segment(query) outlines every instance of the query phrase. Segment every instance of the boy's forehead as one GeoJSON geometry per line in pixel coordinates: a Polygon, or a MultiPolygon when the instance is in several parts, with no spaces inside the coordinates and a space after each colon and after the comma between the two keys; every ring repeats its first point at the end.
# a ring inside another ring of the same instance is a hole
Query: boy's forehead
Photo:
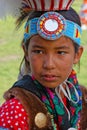
{"type": "Polygon", "coordinates": [[[60,46],[66,46],[64,45],[69,46],[67,45],[72,44],[72,40],[69,38],[65,36],[61,36],[59,39],[55,40],[51,41],[53,40],[47,40],[43,38],[39,35],[35,35],[31,37],[33,38],[30,39],[30,44],[34,47],[40,47],[44,46],[42,47],[47,46],[50,48],[51,46],[55,47],[60,46]],[[49,47],[49,45],[50,45],[50,46],[49,47]]]}

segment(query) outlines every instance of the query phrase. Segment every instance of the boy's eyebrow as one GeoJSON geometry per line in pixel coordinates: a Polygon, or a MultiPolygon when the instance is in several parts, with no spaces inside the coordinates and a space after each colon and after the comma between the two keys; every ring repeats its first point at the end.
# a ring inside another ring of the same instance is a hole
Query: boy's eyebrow
{"type": "MultiPolygon", "coordinates": [[[[67,46],[61,46],[53,48],[56,50],[61,49],[71,49],[67,46]]],[[[39,48],[44,49],[46,47],[38,45],[34,45],[31,47],[35,48],[39,48]]]]}
{"type": "Polygon", "coordinates": [[[56,50],[59,49],[71,49],[67,46],[60,46],[55,48],[56,50]]]}
{"type": "Polygon", "coordinates": [[[31,47],[36,48],[40,48],[44,49],[44,47],[39,45],[34,45],[31,47]]]}

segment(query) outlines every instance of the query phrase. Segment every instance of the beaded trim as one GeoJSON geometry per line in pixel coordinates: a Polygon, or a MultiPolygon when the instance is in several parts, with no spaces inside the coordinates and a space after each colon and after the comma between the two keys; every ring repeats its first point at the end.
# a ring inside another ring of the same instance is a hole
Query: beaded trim
{"type": "Polygon", "coordinates": [[[81,37],[80,39],[82,31],[80,26],[73,22],[65,19],[63,16],[56,12],[51,11],[53,12],[48,12],[43,14],[40,18],[35,18],[28,21],[25,26],[25,30],[24,39],[25,41],[31,37],[32,36],[38,34],[43,38],[49,40],[55,40],[62,36],[62,35],[66,36],[70,38],[79,45],[80,45],[81,37]]]}

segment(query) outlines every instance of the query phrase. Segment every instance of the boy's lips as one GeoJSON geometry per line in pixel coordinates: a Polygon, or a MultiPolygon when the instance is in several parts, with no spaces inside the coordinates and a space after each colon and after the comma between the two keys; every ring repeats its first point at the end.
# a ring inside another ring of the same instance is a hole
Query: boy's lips
{"type": "Polygon", "coordinates": [[[57,80],[59,76],[53,75],[49,74],[51,75],[48,74],[44,74],[46,75],[42,75],[42,77],[45,81],[49,81],[52,82],[57,80]]]}

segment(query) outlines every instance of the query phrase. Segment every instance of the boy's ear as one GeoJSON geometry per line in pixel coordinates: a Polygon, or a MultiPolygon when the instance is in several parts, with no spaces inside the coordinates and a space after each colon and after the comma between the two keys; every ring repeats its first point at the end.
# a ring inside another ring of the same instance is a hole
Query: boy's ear
{"type": "Polygon", "coordinates": [[[77,64],[79,61],[82,55],[83,51],[83,47],[81,46],[80,46],[77,53],[75,54],[74,63],[75,64],[77,64]]]}

